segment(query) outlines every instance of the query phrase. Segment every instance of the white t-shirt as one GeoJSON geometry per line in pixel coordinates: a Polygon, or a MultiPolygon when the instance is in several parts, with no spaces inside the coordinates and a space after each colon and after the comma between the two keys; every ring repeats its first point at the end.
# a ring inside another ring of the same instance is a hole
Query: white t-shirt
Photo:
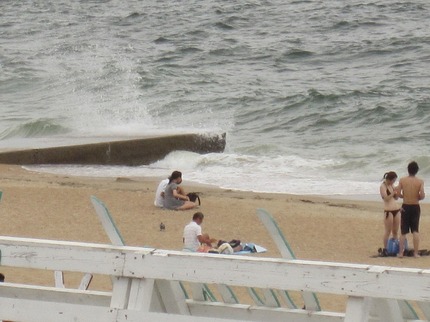
{"type": "Polygon", "coordinates": [[[169,179],[163,179],[159,184],[157,188],[155,196],[154,205],[158,207],[163,208],[163,202],[164,198],[161,195],[162,192],[164,192],[166,187],[169,182],[169,179]]]}
{"type": "Polygon", "coordinates": [[[197,237],[197,236],[202,235],[202,230],[200,225],[193,221],[192,221],[187,225],[185,226],[183,234],[184,242],[184,247],[183,245],[184,250],[191,251],[197,251],[200,245],[200,243],[197,237]]]}

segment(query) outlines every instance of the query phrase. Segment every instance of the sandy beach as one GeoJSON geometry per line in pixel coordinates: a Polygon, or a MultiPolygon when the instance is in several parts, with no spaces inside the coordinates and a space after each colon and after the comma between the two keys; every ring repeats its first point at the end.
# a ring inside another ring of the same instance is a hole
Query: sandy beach
{"type": "MultiPolygon", "coordinates": [[[[0,235],[7,236],[52,239],[101,243],[109,243],[91,205],[90,196],[95,195],[107,205],[128,245],[180,250],[182,245],[182,230],[192,217],[194,210],[180,212],[157,209],[153,204],[154,194],[159,178],[93,178],[71,177],[30,172],[18,166],[0,165],[0,191],[4,192],[0,205],[0,235]],[[166,231],[160,233],[159,222],[165,223],[166,231]]],[[[202,204],[199,210],[206,214],[202,230],[219,239],[238,239],[259,244],[267,248],[268,252],[257,256],[280,257],[279,252],[256,215],[256,208],[264,208],[275,217],[296,255],[300,259],[371,264],[404,267],[429,268],[430,256],[418,258],[373,258],[381,244],[383,226],[382,202],[344,200],[306,196],[256,193],[226,190],[183,182],[186,191],[197,191],[201,193],[202,204]]],[[[34,272],[2,267],[1,271],[9,282],[54,285],[52,272],[34,272]]],[[[421,249],[430,249],[430,204],[423,204],[421,222],[421,249]]],[[[95,276],[91,289],[110,289],[108,278],[95,276]]],[[[345,305],[321,296],[321,305],[325,308],[342,310],[345,305]]],[[[71,273],[66,276],[66,286],[77,287],[81,276],[71,273]]],[[[412,245],[411,235],[408,243],[412,245]]]]}

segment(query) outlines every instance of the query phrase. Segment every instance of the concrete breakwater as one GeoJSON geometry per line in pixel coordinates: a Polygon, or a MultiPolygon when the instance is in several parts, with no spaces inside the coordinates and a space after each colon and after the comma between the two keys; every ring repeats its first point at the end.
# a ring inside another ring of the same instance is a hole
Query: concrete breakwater
{"type": "Polygon", "coordinates": [[[27,149],[16,151],[0,152],[0,163],[25,165],[36,164],[86,164],[109,165],[142,165],[152,163],[163,158],[169,153],[176,150],[182,150],[200,153],[223,152],[225,148],[226,140],[226,134],[186,134],[163,136],[141,138],[135,139],[101,142],[86,144],[40,148],[27,149]]]}

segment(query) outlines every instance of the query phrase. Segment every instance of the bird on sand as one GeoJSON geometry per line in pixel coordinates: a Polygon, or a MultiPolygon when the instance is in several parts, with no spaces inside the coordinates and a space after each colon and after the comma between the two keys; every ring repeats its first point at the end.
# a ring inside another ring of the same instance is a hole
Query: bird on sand
{"type": "Polygon", "coordinates": [[[166,227],[164,226],[166,225],[161,222],[159,228],[160,226],[160,231],[164,231],[166,227]]]}

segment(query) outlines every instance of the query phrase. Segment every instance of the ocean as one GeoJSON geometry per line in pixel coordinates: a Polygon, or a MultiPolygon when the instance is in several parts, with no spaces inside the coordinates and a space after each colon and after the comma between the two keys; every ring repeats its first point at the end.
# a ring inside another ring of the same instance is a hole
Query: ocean
{"type": "Polygon", "coordinates": [[[164,159],[150,165],[134,167],[72,166],[36,166],[28,169],[69,175],[150,177],[167,177],[172,170],[182,170],[185,180],[238,190],[298,194],[376,197],[383,174],[391,169],[404,176],[408,162],[415,159],[420,167],[419,176],[430,182],[430,29],[430,3],[424,0],[402,1],[315,0],[179,1],[130,0],[54,1],[0,1],[0,150],[35,146],[41,142],[53,140],[69,145],[84,138],[124,138],[145,135],[197,132],[228,133],[225,153],[201,155],[175,150],[164,159]]]}

